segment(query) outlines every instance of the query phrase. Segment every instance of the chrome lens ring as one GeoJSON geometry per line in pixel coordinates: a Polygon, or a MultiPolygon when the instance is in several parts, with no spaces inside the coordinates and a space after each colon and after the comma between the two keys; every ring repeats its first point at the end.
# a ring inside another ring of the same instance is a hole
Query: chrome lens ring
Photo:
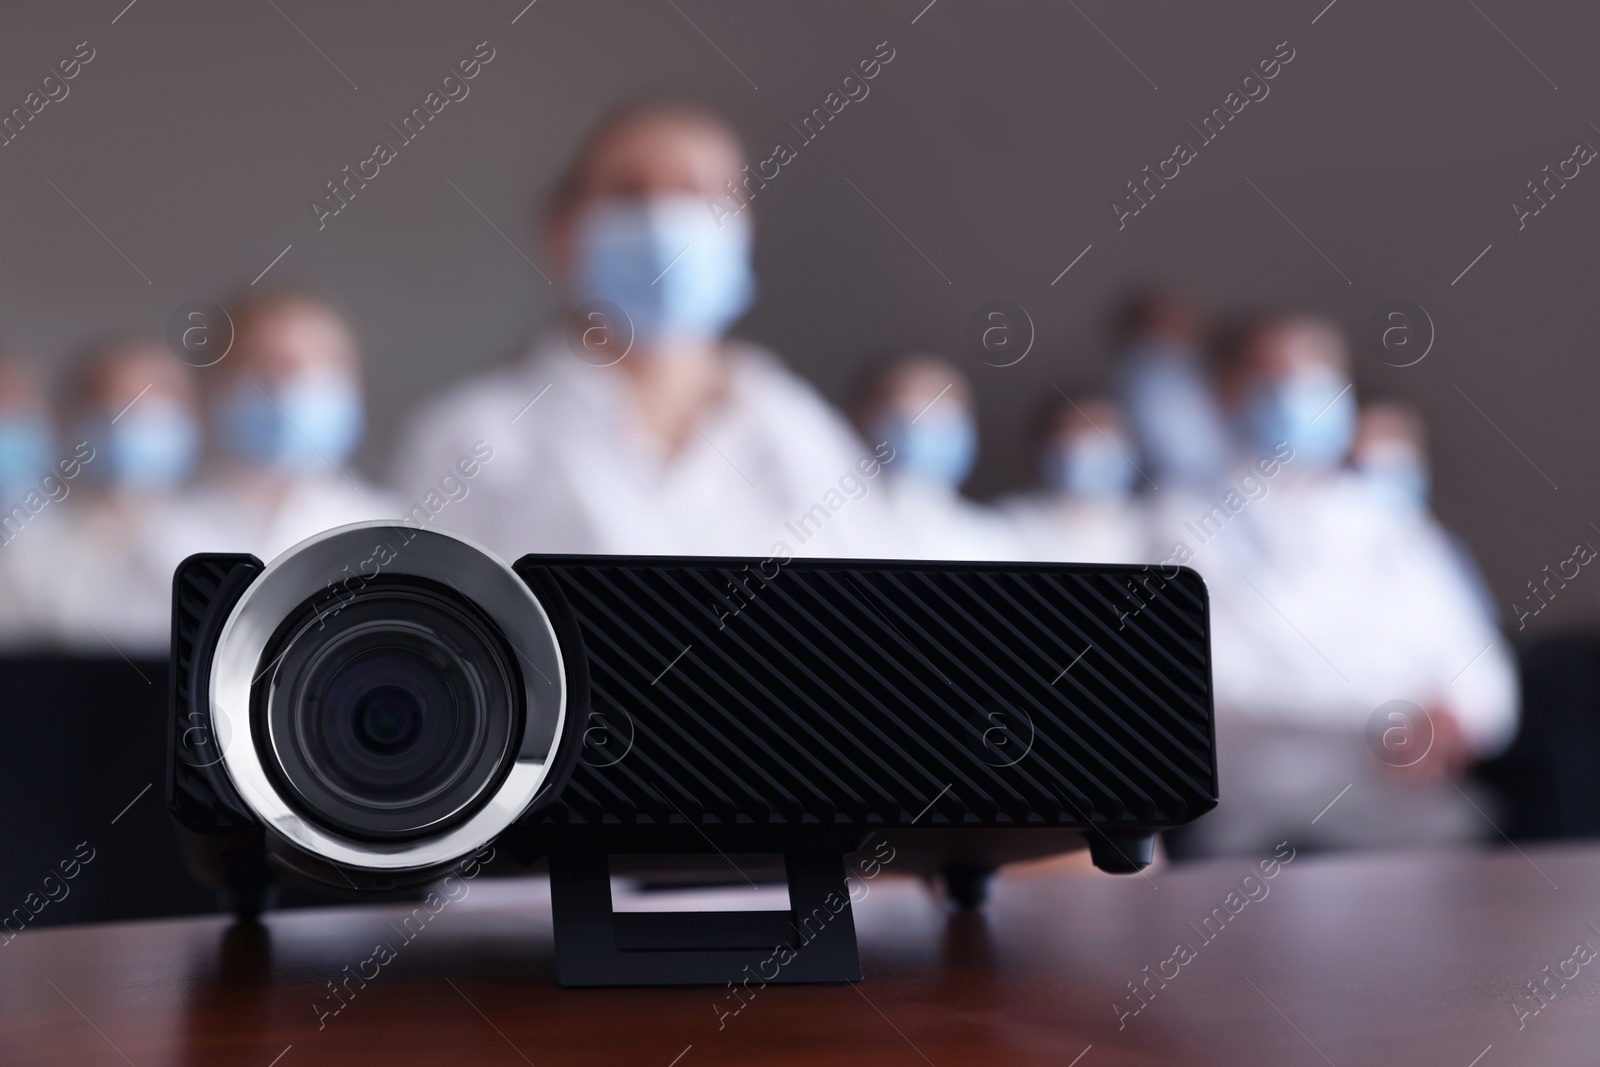
{"type": "Polygon", "coordinates": [[[542,604],[503,560],[475,543],[453,535],[382,521],[342,526],[305,540],[274,559],[234,606],[213,653],[209,698],[214,736],[228,739],[221,762],[237,792],[268,829],[315,858],[366,871],[401,872],[445,865],[480,848],[521,817],[545,784],[566,724],[566,680],[557,637],[542,604]],[[418,578],[452,588],[487,616],[516,654],[521,669],[524,711],[522,735],[512,741],[517,756],[499,786],[466,820],[445,828],[437,835],[396,842],[358,840],[312,822],[291,803],[263,762],[262,753],[271,751],[270,739],[258,736],[252,713],[254,689],[268,684],[276,665],[263,657],[281,626],[315,596],[329,597],[327,612],[337,612],[340,596],[357,593],[377,578],[418,578]]]}

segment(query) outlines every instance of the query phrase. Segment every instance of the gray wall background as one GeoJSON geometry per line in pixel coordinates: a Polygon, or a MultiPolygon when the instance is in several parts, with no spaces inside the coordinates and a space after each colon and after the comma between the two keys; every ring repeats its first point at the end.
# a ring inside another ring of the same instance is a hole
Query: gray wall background
{"type": "MultiPolygon", "coordinates": [[[[985,451],[973,488],[991,495],[1025,478],[1023,426],[1055,382],[1069,389],[1104,373],[1104,312],[1124,285],[1150,277],[1182,285],[1216,308],[1286,303],[1330,314],[1359,336],[1377,305],[1403,297],[1427,308],[1438,338],[1421,364],[1395,369],[1358,345],[1359,387],[1418,404],[1432,429],[1439,511],[1483,559],[1502,610],[1581,539],[1600,545],[1596,480],[1596,223],[1600,216],[1600,167],[1589,166],[1520,231],[1509,203],[1582,140],[1600,148],[1599,11],[1553,0],[1317,0],[1174,3],[928,1],[777,3],[689,0],[314,4],[306,0],[101,0],[11,7],[0,15],[0,112],[10,111],[82,40],[96,57],[0,156],[0,336],[51,363],[104,329],[160,330],[181,301],[224,298],[293,244],[266,279],[312,283],[343,295],[367,343],[374,428],[361,463],[380,472],[405,412],[422,397],[497,359],[555,307],[550,288],[464,197],[531,257],[532,206],[587,126],[614,100],[655,90],[690,95],[724,109],[762,156],[814,107],[882,40],[897,52],[862,102],[851,104],[756,199],[762,296],[742,332],[771,345],[834,400],[842,400],[865,352],[916,344],[963,359],[976,380],[985,451]],[[320,233],[307,203],[345,165],[354,163],[482,40],[497,50],[464,101],[451,105],[320,233]],[[1296,56],[1255,103],[1120,232],[1109,205],[1131,178],[1159,160],[1284,40],[1296,56]],[[1034,350],[1014,367],[990,368],[965,349],[966,321],[980,302],[1000,297],[1026,307],[1037,329],[1034,350]]],[[[1600,606],[1600,576],[1582,573],[1529,628],[1543,630],[1600,606]]]]}

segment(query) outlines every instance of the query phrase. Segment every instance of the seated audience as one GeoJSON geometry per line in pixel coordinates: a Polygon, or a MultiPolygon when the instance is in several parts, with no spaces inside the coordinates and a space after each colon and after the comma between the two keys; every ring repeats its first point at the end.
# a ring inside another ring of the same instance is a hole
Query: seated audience
{"type": "MultiPolygon", "coordinates": [[[[1430,522],[1428,508],[1431,489],[1431,472],[1427,453],[1426,430],[1420,414],[1408,405],[1390,401],[1362,403],[1356,436],[1351,452],[1351,465],[1372,492],[1404,518],[1409,518],[1427,526],[1430,522]]],[[[1463,581],[1476,597],[1483,616],[1498,621],[1500,614],[1487,584],[1468,546],[1450,530],[1442,530],[1463,581]]]]}
{"type": "Polygon", "coordinates": [[[172,573],[186,555],[212,547],[197,539],[199,527],[181,495],[199,457],[201,437],[196,389],[191,370],[158,343],[125,339],[93,348],[72,374],[62,416],[70,441],[87,443],[89,456],[60,506],[40,556],[46,581],[54,593],[48,625],[52,641],[81,653],[101,655],[162,656],[168,647],[172,573]]]}
{"type": "Polygon", "coordinates": [[[1005,501],[1002,509],[1016,521],[1030,559],[1065,562],[1131,563],[1144,562],[1148,553],[1143,507],[1134,494],[1142,477],[1133,457],[1139,453],[1120,410],[1109,398],[1086,395],[1082,399],[1053,404],[1038,445],[1038,489],[1005,501]]]}
{"type": "Polygon", "coordinates": [[[811,387],[768,352],[728,336],[757,290],[751,264],[752,209],[727,197],[743,178],[744,154],[725,120],[694,106],[649,101],[614,112],[588,135],[546,205],[542,251],[567,313],[563,323],[541,332],[513,364],[470,381],[425,407],[403,437],[394,482],[409,498],[426,491],[477,449],[486,456],[464,496],[441,510],[435,521],[512,558],[527,552],[742,554],[767,557],[870,554],[880,462],[811,387]]]}
{"type": "Polygon", "coordinates": [[[1155,529],[1158,558],[1197,567],[1209,586],[1222,804],[1187,834],[1187,849],[1243,853],[1289,837],[1312,846],[1412,845],[1478,839],[1494,831],[1455,786],[1471,763],[1506,746],[1516,728],[1518,697],[1513,657],[1458,566],[1443,532],[1425,513],[1401,516],[1344,464],[1356,431],[1357,415],[1344,340],[1332,326],[1315,319],[1284,315],[1248,321],[1223,341],[1218,368],[1218,394],[1244,445],[1240,466],[1214,493],[1164,494],[1155,529]]]}
{"type": "Polygon", "coordinates": [[[1429,499],[1430,479],[1426,455],[1425,430],[1419,414],[1409,406],[1389,401],[1368,401],[1360,405],[1356,431],[1350,454],[1350,465],[1363,479],[1372,491],[1399,512],[1425,512],[1429,499]]]}
{"type": "Polygon", "coordinates": [[[1161,290],[1137,291],[1125,300],[1114,321],[1112,342],[1116,364],[1114,376],[1116,398],[1126,414],[1128,426],[1138,447],[1138,460],[1151,481],[1150,488],[1165,486],[1180,489],[1214,484],[1224,473],[1232,457],[1232,443],[1209,383],[1203,352],[1203,321],[1198,311],[1181,296],[1161,290]]]}
{"type": "Polygon", "coordinates": [[[893,458],[884,463],[884,554],[897,558],[980,560],[1018,559],[1025,553],[1018,528],[1008,518],[961,495],[960,490],[976,459],[978,443],[970,382],[958,367],[939,356],[917,353],[897,358],[869,377],[855,410],[856,425],[863,438],[893,458]]]}
{"type": "Polygon", "coordinates": [[[70,487],[55,467],[58,449],[49,404],[37,372],[27,363],[11,355],[0,355],[0,606],[0,649],[26,648],[49,642],[42,620],[54,596],[39,578],[42,572],[37,560],[49,535],[39,528],[51,526],[52,510],[70,487]]]}
{"type": "Polygon", "coordinates": [[[236,335],[227,357],[204,371],[206,411],[217,454],[202,475],[192,501],[204,542],[211,551],[252,552],[265,561],[311,535],[352,521],[398,518],[403,509],[396,500],[366,485],[349,465],[364,428],[360,351],[353,328],[332,304],[308,293],[283,291],[251,296],[231,311],[236,335]]]}

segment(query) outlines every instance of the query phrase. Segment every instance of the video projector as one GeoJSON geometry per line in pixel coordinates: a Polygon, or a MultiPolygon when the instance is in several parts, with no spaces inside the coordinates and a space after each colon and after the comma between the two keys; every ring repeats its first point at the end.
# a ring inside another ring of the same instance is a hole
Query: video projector
{"type": "Polygon", "coordinates": [[[1130,874],[1149,864],[1156,833],[1194,819],[1217,803],[1206,587],[1192,570],[1062,564],[528,555],[512,566],[462,538],[399,524],[365,523],[324,532],[265,565],[252,555],[204,554],[186,559],[174,576],[168,800],[193,864],[241,917],[253,918],[284,871],[332,887],[394,890],[440,878],[491,841],[523,864],[549,858],[558,980],[565,985],[721,983],[774,944],[804,942],[778,981],[837,982],[861,977],[843,857],[869,847],[891,868],[945,878],[956,901],[976,904],[999,863],[1087,846],[1101,870],[1130,874]],[[609,885],[610,856],[782,854],[790,912],[613,913],[609,885]]]}

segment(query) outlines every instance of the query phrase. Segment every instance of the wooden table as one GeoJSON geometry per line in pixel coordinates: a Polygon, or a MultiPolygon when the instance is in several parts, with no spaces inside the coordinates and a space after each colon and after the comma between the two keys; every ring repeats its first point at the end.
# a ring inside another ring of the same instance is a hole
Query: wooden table
{"type": "Polygon", "coordinates": [[[478,883],[407,942],[395,929],[405,909],[387,905],[275,914],[255,932],[211,918],[52,929],[23,934],[0,949],[0,1062],[7,1064],[225,1064],[296,1067],[312,1064],[635,1064],[657,1067],[752,1063],[1009,1064],[1104,1067],[1114,1064],[1440,1064],[1454,1067],[1600,1063],[1600,962],[1573,963],[1575,945],[1600,941],[1600,847],[1295,858],[1265,881],[1251,862],[1223,861],[1120,878],[1050,866],[1007,874],[986,914],[952,915],[918,883],[879,878],[857,911],[866,981],[858,987],[768,987],[733,1015],[727,989],[564,990],[554,986],[547,884],[537,879],[478,883]],[[370,957],[379,940],[398,947],[371,982],[319,1028],[316,1004],[335,1005],[326,984],[370,957]],[[1149,1000],[1134,1016],[1128,984],[1148,977],[1149,1000]],[[1547,977],[1548,1002],[1533,1000],[1524,983],[1547,977]]]}

